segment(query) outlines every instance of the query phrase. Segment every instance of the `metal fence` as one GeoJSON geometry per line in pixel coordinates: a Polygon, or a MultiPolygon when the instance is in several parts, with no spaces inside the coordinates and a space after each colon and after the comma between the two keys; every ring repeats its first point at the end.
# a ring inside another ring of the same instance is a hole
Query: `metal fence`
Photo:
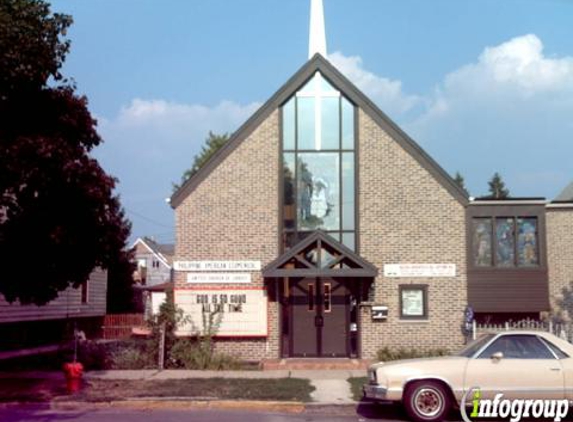
{"type": "Polygon", "coordinates": [[[475,339],[485,333],[496,333],[504,331],[515,330],[542,331],[551,333],[565,340],[573,343],[573,323],[565,322],[555,322],[551,320],[543,321],[528,319],[516,321],[508,321],[504,323],[496,324],[491,323],[479,324],[474,321],[472,329],[472,337],[475,339]]]}

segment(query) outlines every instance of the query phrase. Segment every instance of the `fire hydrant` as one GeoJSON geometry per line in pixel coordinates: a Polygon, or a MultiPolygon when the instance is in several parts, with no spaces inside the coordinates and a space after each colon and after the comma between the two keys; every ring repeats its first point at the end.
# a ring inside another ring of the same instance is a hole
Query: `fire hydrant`
{"type": "Polygon", "coordinates": [[[66,381],[66,389],[68,394],[75,393],[79,391],[84,368],[82,364],[78,362],[68,362],[63,365],[63,369],[66,381]]]}

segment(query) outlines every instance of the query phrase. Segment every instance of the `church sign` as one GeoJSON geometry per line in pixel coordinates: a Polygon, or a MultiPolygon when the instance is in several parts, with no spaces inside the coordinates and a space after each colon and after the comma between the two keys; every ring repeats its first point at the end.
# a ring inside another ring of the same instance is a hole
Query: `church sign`
{"type": "Polygon", "coordinates": [[[220,273],[216,272],[212,273],[202,272],[196,272],[194,273],[187,273],[187,283],[196,284],[230,284],[251,283],[251,273],[220,273]]]}
{"type": "Polygon", "coordinates": [[[259,271],[261,268],[261,261],[174,261],[174,269],[177,271],[259,271]]]}
{"type": "Polygon", "coordinates": [[[176,289],[174,293],[175,303],[190,320],[178,328],[176,334],[180,336],[195,335],[206,332],[204,325],[211,318],[219,325],[214,336],[227,337],[266,337],[268,332],[267,321],[267,292],[263,289],[249,289],[245,288],[229,289],[222,289],[213,288],[209,289],[176,289]]]}
{"type": "Polygon", "coordinates": [[[456,277],[456,264],[386,264],[384,267],[384,276],[394,278],[406,278],[429,277],[456,277]]]}

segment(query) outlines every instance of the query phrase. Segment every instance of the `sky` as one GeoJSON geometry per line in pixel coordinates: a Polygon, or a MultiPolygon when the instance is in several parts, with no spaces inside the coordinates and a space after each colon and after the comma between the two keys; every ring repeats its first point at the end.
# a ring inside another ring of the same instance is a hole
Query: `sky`
{"type": "MultiPolygon", "coordinates": [[[[472,197],[487,194],[487,182],[495,172],[500,172],[513,196],[554,198],[573,177],[573,0],[324,0],[325,16],[329,60],[411,136],[449,173],[461,172],[472,197]]],[[[52,11],[71,14],[75,21],[68,33],[73,45],[62,72],[75,80],[79,93],[86,96],[104,142],[93,153],[107,172],[118,178],[117,191],[133,225],[132,240],[145,234],[163,243],[174,242],[174,214],[166,199],[201,147],[209,131],[217,133],[233,132],[307,61],[310,0],[52,0],[52,11]]]]}

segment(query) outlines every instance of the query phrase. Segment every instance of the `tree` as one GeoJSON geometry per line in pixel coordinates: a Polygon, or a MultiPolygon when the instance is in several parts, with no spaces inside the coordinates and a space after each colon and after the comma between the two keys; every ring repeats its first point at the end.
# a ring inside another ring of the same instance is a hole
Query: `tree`
{"type": "Polygon", "coordinates": [[[136,267],[133,250],[127,250],[119,254],[109,263],[108,272],[107,309],[107,313],[135,313],[141,311],[140,295],[136,295],[133,287],[135,282],[133,276],[136,267]]]}
{"type": "Polygon", "coordinates": [[[467,194],[465,195],[469,195],[469,193],[465,186],[465,180],[464,178],[459,171],[457,171],[454,177],[454,180],[457,185],[467,194]]]}
{"type": "Polygon", "coordinates": [[[501,176],[497,171],[492,177],[492,179],[488,182],[490,195],[487,197],[494,199],[504,199],[508,198],[510,193],[508,189],[506,188],[501,176]]]}
{"type": "Polygon", "coordinates": [[[107,175],[90,153],[102,141],[96,130],[96,124],[87,107],[87,98],[76,95],[74,86],[61,76],[60,70],[70,46],[70,41],[64,38],[72,20],[70,16],[51,13],[48,5],[40,0],[1,0],[0,5],[0,169],[0,256],[4,265],[0,285],[0,291],[8,301],[19,300],[23,303],[46,304],[69,286],[80,287],[95,267],[106,267],[123,252],[131,228],[114,192],[116,180],[107,175]]]}
{"type": "Polygon", "coordinates": [[[65,81],[60,71],[66,56],[70,48],[70,41],[62,38],[66,36],[67,30],[72,23],[71,16],[57,13],[51,14],[48,4],[40,0],[1,0],[0,5],[0,98],[5,99],[7,94],[23,90],[37,91],[42,89],[50,77],[55,81],[65,81]]]}
{"type": "Polygon", "coordinates": [[[183,174],[180,185],[173,183],[173,190],[176,191],[189,179],[198,172],[201,167],[228,141],[230,137],[228,133],[225,133],[221,135],[217,135],[210,131],[200,152],[194,157],[193,166],[183,174]]]}

